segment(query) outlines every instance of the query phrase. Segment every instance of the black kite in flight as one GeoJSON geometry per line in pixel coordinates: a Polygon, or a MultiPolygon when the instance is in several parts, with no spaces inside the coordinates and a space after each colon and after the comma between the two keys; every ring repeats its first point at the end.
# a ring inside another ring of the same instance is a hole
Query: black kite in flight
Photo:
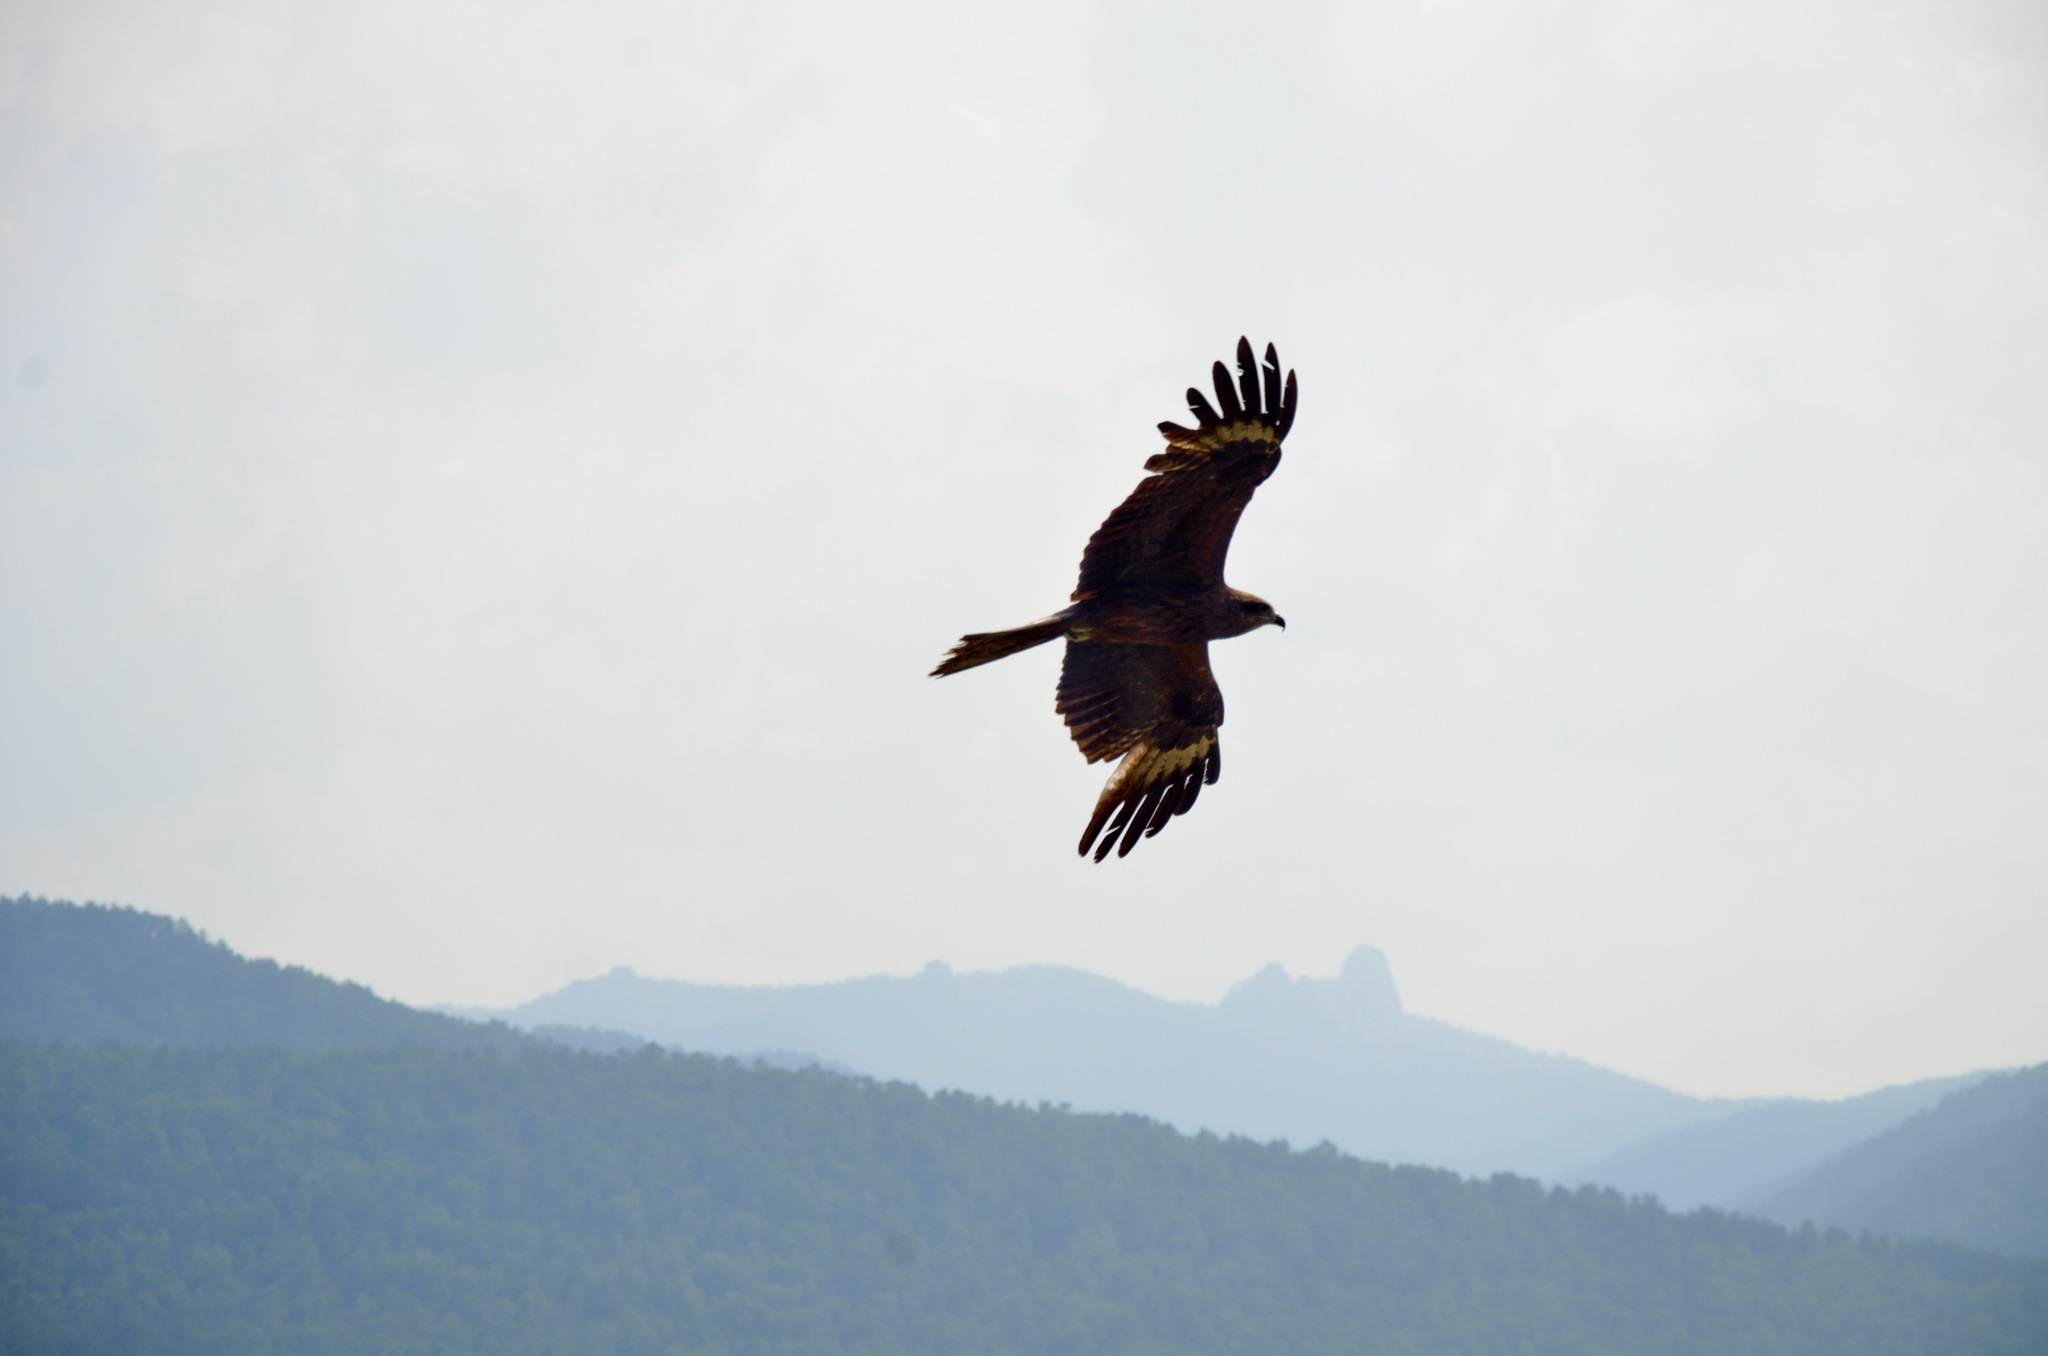
{"type": "Polygon", "coordinates": [[[1222,571],[1235,526],[1257,487],[1275,470],[1296,411],[1297,385],[1292,371],[1282,380],[1277,354],[1269,343],[1261,371],[1249,342],[1239,339],[1235,381],[1221,361],[1212,369],[1219,410],[1195,387],[1186,394],[1198,428],[1160,423],[1168,448],[1144,463],[1151,472],[1090,538],[1069,608],[1023,627],[964,636],[931,675],[950,675],[1065,636],[1067,644],[1056,706],[1089,763],[1123,756],[1100,797],[1078,850],[1101,861],[1114,845],[1120,857],[1194,805],[1201,787],[1219,779],[1223,701],[1207,657],[1207,643],[1285,622],[1265,600],[1225,585],[1222,571]]]}

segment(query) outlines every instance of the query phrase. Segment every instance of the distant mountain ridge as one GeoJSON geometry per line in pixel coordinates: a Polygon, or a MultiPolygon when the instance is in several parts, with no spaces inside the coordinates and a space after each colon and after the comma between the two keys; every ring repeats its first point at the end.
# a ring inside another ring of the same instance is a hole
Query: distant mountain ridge
{"type": "Polygon", "coordinates": [[[1178,1126],[1309,1144],[1328,1140],[1347,1152],[1385,1161],[1430,1163],[1472,1173],[1514,1171],[1549,1177],[1647,1137],[1728,1114],[1743,1104],[1700,1100],[1569,1057],[1546,1055],[1404,1012],[1387,961],[1374,947],[1360,947],[1334,979],[1296,978],[1268,965],[1211,1005],[1167,1001],[1085,972],[1046,966],[961,975],[936,962],[919,974],[770,989],[644,978],[622,968],[509,1010],[455,1010],[531,1028],[557,1025],[606,1027],[684,1049],[732,1055],[765,1048],[802,1049],[863,1073],[1015,1100],[1150,1115],[1178,1126]]]}

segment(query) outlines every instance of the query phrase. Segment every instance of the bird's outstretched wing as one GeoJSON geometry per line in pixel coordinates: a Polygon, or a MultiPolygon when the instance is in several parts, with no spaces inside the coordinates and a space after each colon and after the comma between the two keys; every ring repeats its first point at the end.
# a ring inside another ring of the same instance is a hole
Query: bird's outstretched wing
{"type": "Polygon", "coordinates": [[[1188,404],[1199,425],[1191,429],[1167,421],[1158,425],[1169,446],[1145,462],[1152,475],[1143,480],[1092,536],[1082,560],[1075,602],[1110,591],[1173,591],[1219,585],[1233,531],[1254,490],[1278,467],[1281,445],[1293,422],[1297,397],[1296,377],[1290,370],[1283,381],[1275,348],[1268,344],[1263,370],[1256,364],[1251,346],[1242,336],[1237,347],[1238,375],[1234,382],[1223,363],[1215,363],[1212,374],[1220,411],[1196,387],[1188,390],[1188,404]]]}
{"type": "Polygon", "coordinates": [[[1223,699],[1208,663],[1206,643],[1169,646],[1069,640],[1056,704],[1088,762],[1123,756],[1102,793],[1078,849],[1085,856],[1102,834],[1094,859],[1101,862],[1114,845],[1120,857],[1128,854],[1141,836],[1155,836],[1171,818],[1193,807],[1203,785],[1214,783],[1220,774],[1219,726],[1223,718],[1223,699]]]}

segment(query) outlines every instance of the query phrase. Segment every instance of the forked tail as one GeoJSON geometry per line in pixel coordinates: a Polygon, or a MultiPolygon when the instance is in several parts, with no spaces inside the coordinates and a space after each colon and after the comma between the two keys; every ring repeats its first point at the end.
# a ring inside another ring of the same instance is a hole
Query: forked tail
{"type": "Polygon", "coordinates": [[[1061,612],[1017,628],[997,632],[969,634],[961,639],[929,676],[942,676],[960,672],[1057,639],[1065,634],[1069,621],[1067,613],[1061,612]]]}

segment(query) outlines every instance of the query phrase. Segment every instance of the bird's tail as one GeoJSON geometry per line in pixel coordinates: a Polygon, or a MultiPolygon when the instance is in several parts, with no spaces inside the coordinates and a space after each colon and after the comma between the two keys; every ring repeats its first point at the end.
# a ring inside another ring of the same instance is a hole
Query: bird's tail
{"type": "Polygon", "coordinates": [[[960,672],[1057,639],[1065,634],[1069,621],[1067,613],[1061,612],[1017,628],[997,632],[969,634],[960,640],[929,676],[942,676],[960,672]]]}

